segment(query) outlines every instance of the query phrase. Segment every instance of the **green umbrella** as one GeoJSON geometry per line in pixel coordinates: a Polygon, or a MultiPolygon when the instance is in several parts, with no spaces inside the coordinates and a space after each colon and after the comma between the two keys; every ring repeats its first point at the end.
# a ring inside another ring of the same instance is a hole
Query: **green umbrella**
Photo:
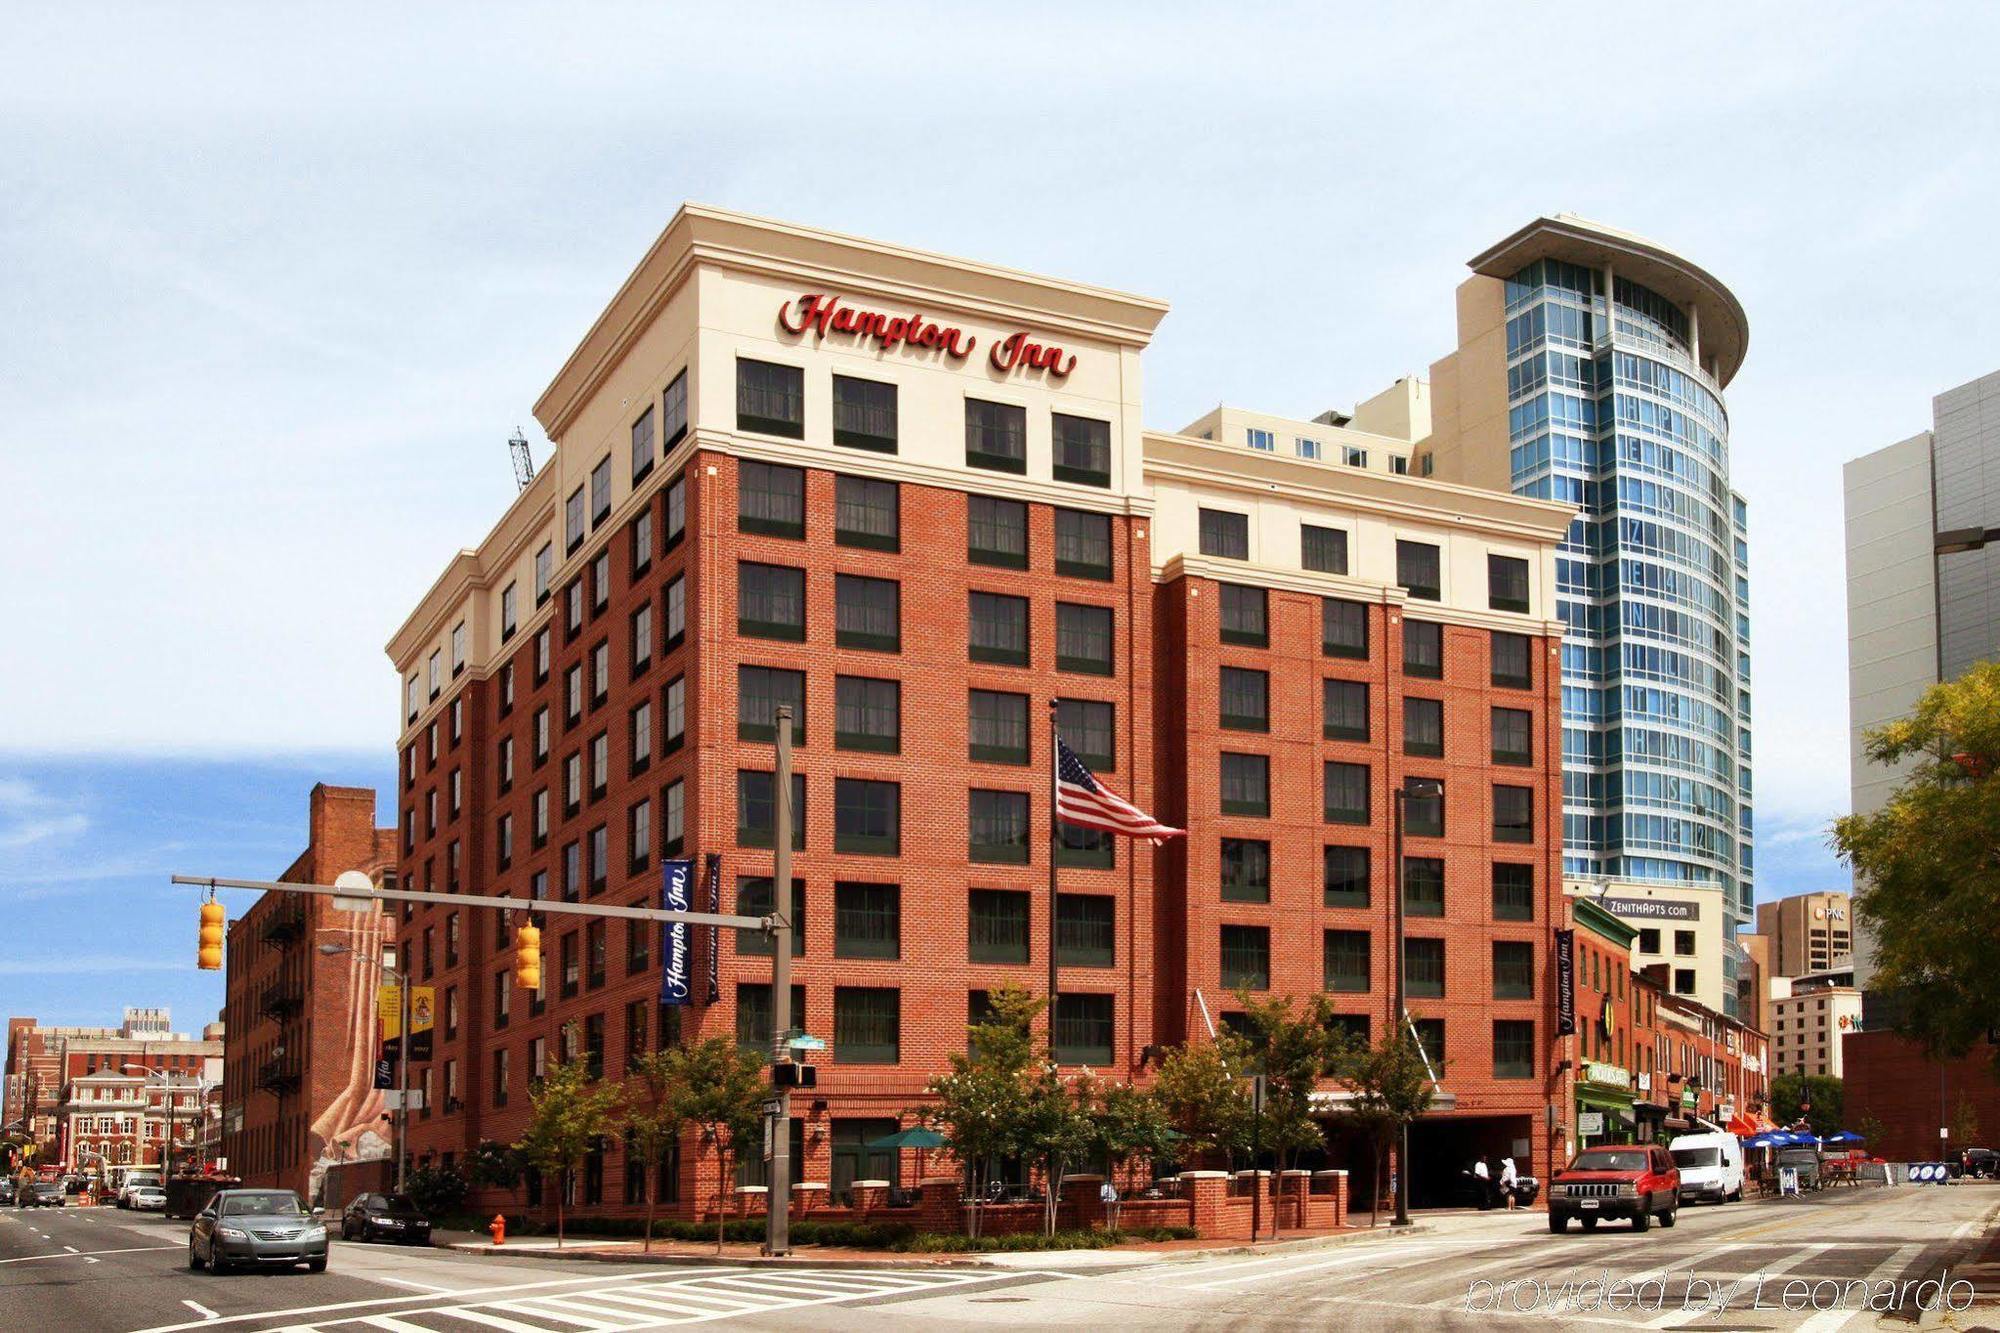
{"type": "Polygon", "coordinates": [[[921,1126],[913,1126],[865,1144],[870,1149],[899,1149],[903,1148],[932,1149],[946,1146],[946,1139],[934,1130],[921,1126]]]}

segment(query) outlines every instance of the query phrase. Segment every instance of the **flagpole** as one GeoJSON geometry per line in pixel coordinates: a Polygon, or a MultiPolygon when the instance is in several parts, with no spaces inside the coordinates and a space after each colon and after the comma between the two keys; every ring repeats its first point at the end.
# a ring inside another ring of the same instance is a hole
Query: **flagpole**
{"type": "Polygon", "coordinates": [[[1055,1060],[1056,1040],[1056,1014],[1058,989],[1057,936],[1057,894],[1058,804],[1060,783],[1058,709],[1057,701],[1052,697],[1048,703],[1051,734],[1051,775],[1050,798],[1048,965],[1048,1026],[1050,1059],[1055,1060]]]}

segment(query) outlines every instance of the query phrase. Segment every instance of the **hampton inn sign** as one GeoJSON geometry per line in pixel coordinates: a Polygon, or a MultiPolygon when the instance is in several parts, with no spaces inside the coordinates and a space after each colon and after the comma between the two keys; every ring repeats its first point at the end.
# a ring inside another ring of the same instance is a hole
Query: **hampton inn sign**
{"type": "MultiPolygon", "coordinates": [[[[830,334],[846,335],[861,340],[873,340],[884,352],[903,346],[938,350],[955,360],[964,361],[976,347],[977,338],[954,326],[942,326],[918,314],[892,315],[841,304],[837,297],[820,294],[804,294],[778,308],[778,322],[787,332],[800,336],[810,330],[820,342],[830,334]]],[[[1076,365],[1076,357],[1059,346],[1039,344],[1020,331],[994,342],[988,357],[993,369],[1004,374],[1015,370],[1046,371],[1053,379],[1065,379],[1076,365]]]]}

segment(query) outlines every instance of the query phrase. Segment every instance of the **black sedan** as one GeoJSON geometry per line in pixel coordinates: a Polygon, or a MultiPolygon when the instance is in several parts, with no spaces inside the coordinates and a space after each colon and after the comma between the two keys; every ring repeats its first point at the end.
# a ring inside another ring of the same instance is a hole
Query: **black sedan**
{"type": "Polygon", "coordinates": [[[357,1196],[344,1210],[341,1227],[342,1238],[349,1240],[385,1240],[408,1244],[429,1245],[431,1235],[431,1222],[417,1208],[407,1195],[397,1194],[368,1193],[357,1196]]]}
{"type": "Polygon", "coordinates": [[[62,1183],[54,1181],[34,1181],[21,1189],[18,1201],[19,1207],[63,1207],[66,1201],[62,1183]]]}

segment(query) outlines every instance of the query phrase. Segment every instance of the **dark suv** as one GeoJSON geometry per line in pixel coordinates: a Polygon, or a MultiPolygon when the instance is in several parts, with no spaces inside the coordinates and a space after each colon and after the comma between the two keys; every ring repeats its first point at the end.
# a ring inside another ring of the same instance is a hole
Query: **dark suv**
{"type": "Polygon", "coordinates": [[[1566,1168],[1555,1175],[1548,1190],[1549,1230],[1564,1233],[1571,1218],[1576,1218],[1588,1232],[1603,1218],[1630,1219],[1634,1231],[1645,1231],[1656,1216],[1664,1228],[1676,1225],[1680,1182],[1679,1173],[1666,1149],[1656,1145],[1627,1144],[1591,1147],[1580,1151],[1566,1168]]]}

